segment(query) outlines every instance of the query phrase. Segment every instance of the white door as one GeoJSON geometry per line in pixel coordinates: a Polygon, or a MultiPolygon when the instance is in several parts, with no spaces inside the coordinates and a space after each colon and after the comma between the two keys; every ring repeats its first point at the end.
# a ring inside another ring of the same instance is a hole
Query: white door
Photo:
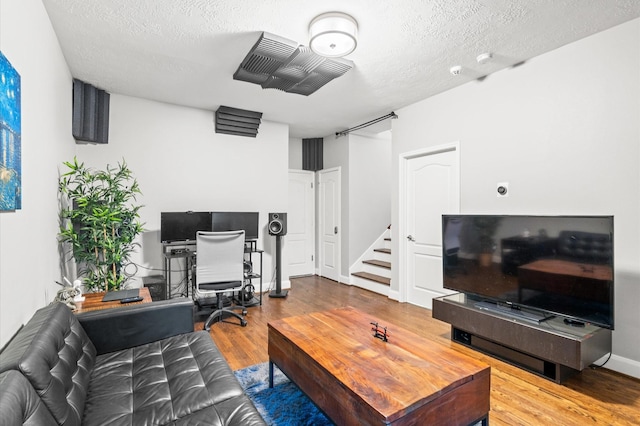
{"type": "Polygon", "coordinates": [[[432,298],[451,293],[443,288],[442,261],[442,214],[459,213],[459,146],[457,143],[401,156],[404,177],[403,182],[403,197],[404,201],[401,205],[400,219],[404,220],[401,227],[400,255],[404,273],[400,280],[405,285],[407,302],[428,308],[432,308],[432,298]]]}
{"type": "Polygon", "coordinates": [[[314,186],[315,173],[311,171],[299,170],[289,170],[289,203],[287,219],[286,252],[289,264],[288,271],[290,276],[313,275],[315,267],[314,255],[315,245],[314,235],[315,229],[315,193],[314,186]]]}
{"type": "Polygon", "coordinates": [[[319,230],[319,260],[320,276],[328,278],[339,282],[340,273],[341,243],[340,245],[341,225],[340,207],[341,187],[341,173],[340,168],[318,171],[319,181],[319,219],[320,223],[319,230]]]}

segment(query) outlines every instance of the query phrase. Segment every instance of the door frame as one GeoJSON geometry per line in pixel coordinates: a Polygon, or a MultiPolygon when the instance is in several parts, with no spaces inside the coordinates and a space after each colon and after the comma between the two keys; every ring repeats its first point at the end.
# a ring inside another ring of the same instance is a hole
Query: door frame
{"type": "MultiPolygon", "coordinates": [[[[398,249],[399,247],[398,260],[399,265],[398,272],[398,282],[399,302],[407,302],[408,284],[406,280],[407,257],[406,230],[407,226],[406,222],[407,184],[407,173],[409,161],[416,158],[454,151],[456,160],[458,167],[458,180],[460,188],[460,177],[461,173],[460,158],[460,144],[458,140],[453,142],[403,153],[399,155],[399,212],[398,217],[399,221],[398,228],[398,249]]],[[[460,191],[458,191],[459,195],[457,202],[459,213],[460,207],[460,191]]]]}
{"type": "MultiPolygon", "coordinates": [[[[316,234],[316,191],[317,185],[316,181],[317,179],[315,171],[289,169],[288,175],[290,181],[292,174],[306,176],[311,178],[311,201],[310,212],[305,212],[311,215],[311,228],[309,234],[311,241],[307,241],[306,244],[310,244],[312,257],[311,264],[311,268],[306,275],[313,275],[316,271],[316,234]]],[[[291,202],[291,195],[289,192],[289,202],[291,202]]],[[[291,266],[289,264],[289,271],[291,270],[291,266]]]]}
{"type": "Polygon", "coordinates": [[[317,275],[323,276],[323,270],[324,256],[322,246],[323,242],[322,237],[322,230],[325,219],[323,215],[324,209],[323,199],[321,189],[322,175],[332,172],[338,172],[338,184],[337,188],[338,192],[336,207],[338,211],[337,217],[338,221],[337,256],[336,263],[337,277],[336,281],[340,283],[341,273],[342,239],[343,232],[342,225],[342,210],[341,206],[342,200],[342,193],[341,166],[321,170],[317,172],[317,186],[318,202],[317,204],[318,214],[316,242],[317,241],[316,251],[318,262],[318,271],[317,275]]]}

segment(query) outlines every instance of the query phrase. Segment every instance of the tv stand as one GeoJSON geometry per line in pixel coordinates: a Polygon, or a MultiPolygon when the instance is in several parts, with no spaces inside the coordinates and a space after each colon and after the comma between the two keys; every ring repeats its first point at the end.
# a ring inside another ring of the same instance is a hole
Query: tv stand
{"type": "Polygon", "coordinates": [[[560,383],[611,352],[612,338],[611,330],[588,324],[581,327],[565,323],[565,316],[547,316],[542,322],[514,315],[513,311],[505,312],[497,308],[492,310],[484,307],[481,300],[462,293],[450,295],[433,299],[433,317],[451,324],[451,340],[498,358],[553,381],[560,383]]]}

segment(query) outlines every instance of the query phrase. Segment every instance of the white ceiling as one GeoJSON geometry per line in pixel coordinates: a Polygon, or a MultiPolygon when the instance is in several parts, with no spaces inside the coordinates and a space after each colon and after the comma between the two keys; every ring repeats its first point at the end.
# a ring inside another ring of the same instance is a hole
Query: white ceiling
{"type": "Polygon", "coordinates": [[[405,106],[640,16],[640,0],[246,0],[43,0],[73,76],[110,92],[214,111],[221,105],[262,112],[265,120],[290,124],[291,137],[323,137],[373,119],[405,106]],[[308,45],[308,24],[316,16],[327,11],[340,11],[352,15],[359,23],[359,42],[356,50],[346,58],[356,63],[354,68],[308,97],[260,87],[254,84],[233,80],[233,74],[263,30],[308,45]],[[477,54],[491,51],[494,60],[482,66],[476,62],[477,54]],[[456,64],[464,67],[461,76],[452,76],[448,69],[456,64]]]}

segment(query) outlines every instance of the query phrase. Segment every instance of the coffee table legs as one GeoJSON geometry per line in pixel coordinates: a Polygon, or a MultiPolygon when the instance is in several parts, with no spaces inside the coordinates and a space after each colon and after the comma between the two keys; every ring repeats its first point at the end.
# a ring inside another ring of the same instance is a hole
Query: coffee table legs
{"type": "Polygon", "coordinates": [[[272,361],[270,359],[269,364],[269,388],[273,388],[273,381],[274,369],[274,365],[272,361]]]}
{"type": "Polygon", "coordinates": [[[482,418],[478,420],[479,421],[472,423],[475,425],[479,423],[483,426],[489,426],[489,418],[488,414],[482,418]]]}

